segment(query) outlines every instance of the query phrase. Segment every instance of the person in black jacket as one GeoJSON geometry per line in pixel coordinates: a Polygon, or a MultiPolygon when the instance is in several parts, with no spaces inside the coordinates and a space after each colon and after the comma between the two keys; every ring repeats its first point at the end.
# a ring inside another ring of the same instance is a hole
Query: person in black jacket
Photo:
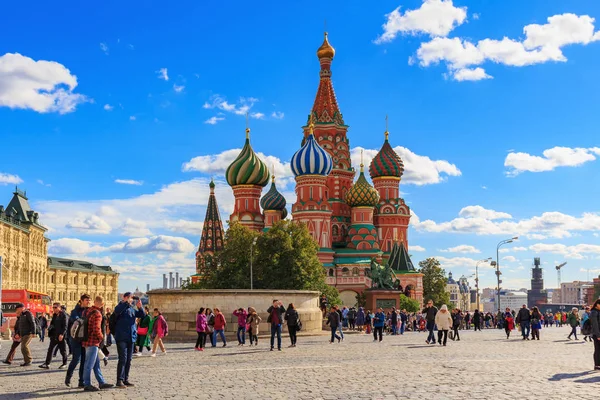
{"type": "Polygon", "coordinates": [[[62,363],[59,367],[60,370],[67,366],[67,358],[66,343],[68,322],[66,314],[61,308],[60,303],[54,303],[52,307],[53,309],[53,315],[48,330],[48,335],[50,339],[50,343],[45,362],[38,367],[48,369],[51,362],[54,349],[58,347],[62,357],[62,363]]]}
{"type": "Polygon", "coordinates": [[[273,305],[266,310],[269,315],[269,321],[271,324],[271,341],[270,339],[271,346],[270,350],[273,351],[274,349],[274,339],[276,334],[277,336],[278,351],[281,351],[281,338],[283,318],[286,310],[281,301],[277,300],[273,300],[273,305]]]}
{"type": "Polygon", "coordinates": [[[591,329],[591,336],[594,343],[594,362],[595,370],[600,370],[600,299],[597,299],[593,305],[592,310],[590,314],[591,329]]]}
{"type": "Polygon", "coordinates": [[[392,307],[391,316],[390,320],[391,318],[392,335],[397,335],[398,315],[397,311],[396,311],[395,307],[392,307]]]}
{"type": "Polygon", "coordinates": [[[530,311],[525,304],[519,311],[516,317],[516,323],[520,324],[523,340],[529,340],[531,315],[530,311]]]}
{"type": "Polygon", "coordinates": [[[21,341],[21,350],[23,355],[24,361],[20,366],[25,367],[31,365],[32,360],[31,352],[29,348],[30,341],[36,336],[36,323],[31,312],[25,308],[24,304],[18,303],[16,306],[15,311],[19,321],[19,326],[18,328],[19,334],[14,336],[16,339],[21,341]]]}
{"type": "Polygon", "coordinates": [[[327,323],[326,324],[330,326],[331,330],[331,337],[330,344],[334,343],[334,339],[338,339],[338,344],[341,340],[341,337],[337,335],[337,329],[341,322],[340,316],[335,307],[332,307],[327,319],[327,323]]]}
{"type": "Polygon", "coordinates": [[[435,323],[435,317],[438,311],[438,310],[433,304],[433,300],[428,300],[426,307],[422,312],[425,316],[426,322],[426,327],[429,333],[425,343],[435,345],[436,341],[434,333],[435,323]]]}
{"type": "Polygon", "coordinates": [[[40,334],[39,332],[40,341],[43,342],[44,342],[46,331],[46,330],[48,327],[48,322],[46,317],[45,314],[43,314],[38,318],[40,329],[40,334]]]}
{"type": "Polygon", "coordinates": [[[299,316],[297,312],[293,303],[290,303],[286,312],[284,318],[287,323],[289,335],[291,343],[290,347],[296,347],[299,316]]]}
{"type": "Polygon", "coordinates": [[[6,359],[2,361],[4,364],[8,364],[8,365],[12,364],[15,354],[17,349],[20,344],[20,339],[18,339],[20,336],[19,327],[20,323],[19,322],[20,316],[17,316],[13,331],[13,340],[12,345],[7,355],[6,359]]]}

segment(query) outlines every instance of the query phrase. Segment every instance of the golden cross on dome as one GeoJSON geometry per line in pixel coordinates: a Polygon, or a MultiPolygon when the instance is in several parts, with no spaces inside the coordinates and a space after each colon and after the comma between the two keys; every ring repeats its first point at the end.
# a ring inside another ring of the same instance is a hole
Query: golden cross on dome
{"type": "Polygon", "coordinates": [[[271,172],[272,177],[272,183],[275,183],[275,177],[274,164],[273,163],[271,167],[272,173],[271,172]]]}
{"type": "Polygon", "coordinates": [[[363,153],[363,149],[361,149],[361,156],[360,171],[361,173],[364,172],[363,155],[364,155],[363,153]]]}
{"type": "Polygon", "coordinates": [[[249,121],[249,116],[248,111],[245,115],[246,119],[246,130],[245,128],[246,135],[246,139],[249,139],[250,134],[249,121]]]}
{"type": "Polygon", "coordinates": [[[387,113],[385,118],[386,124],[386,129],[384,134],[385,136],[385,140],[387,141],[389,136],[388,125],[388,116],[387,113]]]}
{"type": "Polygon", "coordinates": [[[309,130],[309,134],[312,135],[313,135],[314,125],[313,119],[314,119],[312,112],[311,113],[310,117],[309,130]]]}

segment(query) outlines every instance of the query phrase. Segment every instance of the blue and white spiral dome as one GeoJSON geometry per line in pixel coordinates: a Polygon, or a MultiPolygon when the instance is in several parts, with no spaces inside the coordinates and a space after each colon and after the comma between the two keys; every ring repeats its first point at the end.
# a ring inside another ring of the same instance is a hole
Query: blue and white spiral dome
{"type": "Polygon", "coordinates": [[[332,159],[328,152],[321,147],[315,139],[314,135],[311,133],[306,139],[304,145],[293,156],[291,160],[291,169],[295,176],[310,175],[319,175],[328,176],[333,168],[333,164],[332,159]]]}

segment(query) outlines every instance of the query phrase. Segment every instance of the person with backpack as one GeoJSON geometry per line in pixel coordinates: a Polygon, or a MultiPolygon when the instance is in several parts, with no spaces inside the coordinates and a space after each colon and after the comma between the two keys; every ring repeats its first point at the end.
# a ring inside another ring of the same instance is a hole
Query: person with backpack
{"type": "Polygon", "coordinates": [[[223,314],[221,313],[219,308],[215,308],[214,327],[214,334],[213,332],[214,340],[214,347],[216,347],[217,339],[218,334],[221,338],[223,343],[222,347],[226,347],[227,344],[225,334],[224,334],[226,326],[226,320],[223,314]]]}
{"type": "Polygon", "coordinates": [[[105,336],[103,332],[107,331],[103,327],[103,298],[97,295],[94,301],[94,305],[85,310],[83,314],[84,323],[82,327],[84,330],[83,340],[81,344],[85,349],[84,378],[84,391],[90,391],[92,392],[113,387],[113,385],[105,382],[100,367],[100,347],[104,344],[105,336]],[[91,377],[92,369],[99,385],[97,388],[91,384],[91,377]]]}
{"type": "Polygon", "coordinates": [[[290,347],[296,347],[297,337],[297,332],[299,331],[299,327],[300,321],[298,312],[297,312],[293,303],[290,303],[286,312],[284,316],[284,319],[287,323],[288,330],[291,343],[290,347]]]}
{"type": "Polygon", "coordinates": [[[590,314],[590,307],[588,306],[587,305],[581,319],[581,334],[584,335],[584,342],[585,340],[587,343],[589,337],[591,343],[593,341],[591,335],[591,324],[589,320],[590,314]]]}
{"type": "Polygon", "coordinates": [[[286,311],[281,301],[277,300],[273,300],[272,306],[271,306],[266,310],[269,315],[268,320],[271,324],[270,352],[274,350],[274,344],[275,336],[277,336],[278,351],[282,351],[281,344],[281,339],[283,316],[286,311]]]}
{"type": "Polygon", "coordinates": [[[125,388],[129,386],[135,386],[129,380],[129,374],[130,370],[134,344],[137,338],[136,318],[144,318],[146,314],[139,298],[134,299],[137,301],[136,307],[132,304],[134,300],[131,292],[127,292],[123,294],[122,300],[115,308],[109,320],[109,327],[115,338],[116,342],[118,355],[117,374],[117,382],[116,387],[121,388],[125,388]]]}
{"type": "Polygon", "coordinates": [[[30,342],[36,335],[36,329],[37,325],[32,314],[22,303],[18,303],[15,308],[16,315],[19,317],[19,334],[15,335],[15,339],[20,340],[21,344],[21,350],[23,355],[24,361],[20,366],[25,367],[30,366],[33,360],[29,346],[30,342]]]}
{"type": "Polygon", "coordinates": [[[166,354],[166,350],[163,343],[162,338],[168,336],[168,325],[166,320],[157,307],[153,311],[154,318],[153,319],[153,329],[151,333],[151,338],[153,342],[151,357],[155,357],[157,348],[160,347],[163,354],[166,354]]]}
{"type": "Polygon", "coordinates": [[[577,326],[578,328],[580,322],[579,315],[579,311],[577,307],[573,307],[571,312],[569,313],[567,317],[567,321],[571,327],[571,331],[569,335],[568,334],[568,339],[571,340],[571,336],[574,335],[576,341],[577,339],[578,341],[577,334],[577,326]]]}
{"type": "Polygon", "coordinates": [[[50,339],[50,343],[45,362],[38,367],[49,370],[49,366],[52,360],[53,352],[57,347],[60,352],[62,357],[62,363],[59,367],[60,370],[67,366],[67,353],[66,346],[68,322],[66,313],[62,311],[60,303],[55,302],[52,307],[53,309],[53,314],[48,331],[48,335],[50,339]]]}
{"type": "Polygon", "coordinates": [[[80,364],[79,371],[79,382],[78,386],[82,388],[83,386],[83,377],[85,358],[85,351],[80,341],[76,341],[71,332],[76,320],[78,323],[82,322],[83,317],[83,313],[90,305],[90,296],[86,294],[82,294],[78,303],[70,314],[67,333],[68,335],[68,339],[71,343],[72,351],[72,358],[67,369],[67,373],[65,379],[65,385],[69,388],[74,371],[78,364],[80,364]]]}
{"type": "Polygon", "coordinates": [[[258,340],[259,326],[262,319],[257,313],[253,307],[249,307],[248,310],[249,315],[247,321],[249,327],[248,332],[250,339],[250,346],[258,346],[258,340]]]}

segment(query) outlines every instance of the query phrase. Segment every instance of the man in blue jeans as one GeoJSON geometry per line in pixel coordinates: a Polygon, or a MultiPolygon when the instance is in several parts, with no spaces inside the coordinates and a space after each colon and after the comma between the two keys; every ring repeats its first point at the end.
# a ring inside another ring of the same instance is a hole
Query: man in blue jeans
{"type": "Polygon", "coordinates": [[[82,344],[85,350],[86,357],[84,371],[84,391],[97,391],[100,389],[108,389],[114,385],[106,383],[100,369],[99,346],[102,346],[104,342],[106,329],[103,326],[103,314],[102,316],[103,301],[102,297],[96,296],[93,306],[84,311],[84,317],[87,318],[87,339],[82,344]],[[93,371],[100,387],[96,387],[91,384],[91,374],[93,371]]]}
{"type": "Polygon", "coordinates": [[[117,347],[118,358],[117,371],[117,388],[125,388],[129,386],[135,386],[129,380],[129,375],[134,345],[137,339],[136,318],[143,319],[146,315],[139,297],[135,308],[133,305],[133,299],[131,291],[123,294],[122,300],[115,308],[113,312],[116,317],[116,325],[114,335],[117,347]]]}
{"type": "Polygon", "coordinates": [[[65,382],[65,386],[70,387],[72,378],[74,371],[78,364],[80,364],[79,371],[79,387],[84,387],[83,381],[83,377],[85,358],[85,351],[81,343],[74,340],[70,335],[70,331],[73,324],[77,318],[82,318],[84,312],[90,305],[90,295],[84,294],[80,296],[80,300],[70,314],[67,333],[69,342],[70,340],[72,351],[72,358],[68,367],[65,382]]]}
{"type": "Polygon", "coordinates": [[[426,320],[426,327],[429,333],[427,338],[426,343],[435,345],[436,341],[434,333],[435,323],[435,317],[437,313],[438,309],[433,305],[433,300],[428,300],[426,307],[422,312],[426,320]]]}
{"type": "Polygon", "coordinates": [[[400,328],[400,336],[401,334],[402,336],[406,329],[406,324],[408,320],[408,316],[406,311],[407,310],[403,309],[400,314],[401,323],[400,328]]]}
{"type": "Polygon", "coordinates": [[[278,351],[281,351],[281,336],[282,330],[283,316],[286,311],[282,303],[278,300],[273,300],[273,305],[268,308],[267,312],[269,315],[268,319],[271,324],[271,338],[270,342],[271,346],[269,350],[274,351],[274,339],[276,334],[277,336],[278,351]]]}
{"type": "Polygon", "coordinates": [[[529,309],[524,304],[519,311],[516,318],[516,323],[520,324],[523,340],[529,340],[531,314],[529,309]]]}

